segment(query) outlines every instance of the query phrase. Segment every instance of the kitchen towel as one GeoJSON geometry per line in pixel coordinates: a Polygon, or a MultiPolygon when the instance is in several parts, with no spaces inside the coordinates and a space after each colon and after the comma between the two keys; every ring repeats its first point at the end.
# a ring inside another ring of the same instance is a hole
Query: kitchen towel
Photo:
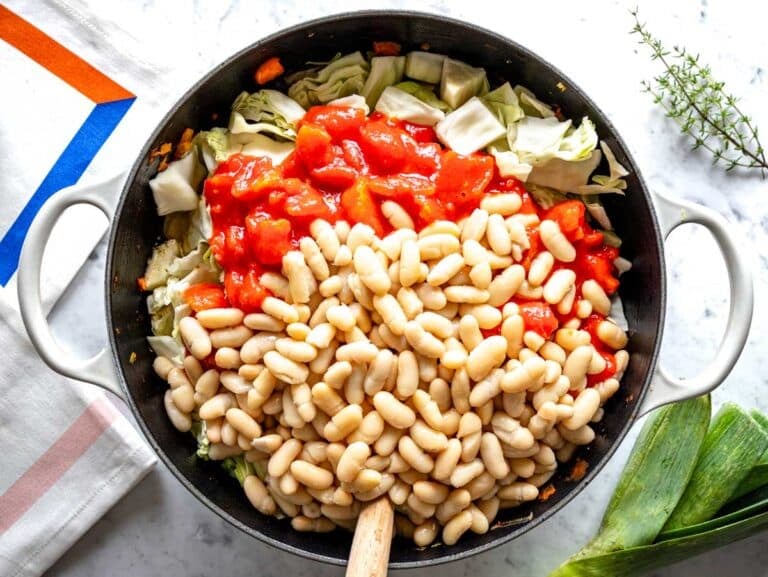
{"type": "MultiPolygon", "coordinates": [[[[3,443],[3,464],[0,474],[0,576],[29,577],[40,575],[148,472],[157,459],[138,433],[104,394],[96,388],[57,375],[44,365],[27,339],[17,310],[16,273],[23,239],[37,211],[48,198],[69,185],[104,180],[126,170],[149,131],[184,85],[172,82],[173,73],[153,66],[136,51],[132,38],[108,21],[90,18],[86,5],[70,2],[0,3],[0,108],[4,111],[0,118],[0,350],[4,351],[0,375],[0,437],[3,443]]],[[[43,263],[42,286],[45,310],[50,310],[107,229],[105,221],[95,209],[83,206],[70,209],[55,227],[43,263]]],[[[104,195],[116,195],[120,191],[104,189],[104,195]]]]}

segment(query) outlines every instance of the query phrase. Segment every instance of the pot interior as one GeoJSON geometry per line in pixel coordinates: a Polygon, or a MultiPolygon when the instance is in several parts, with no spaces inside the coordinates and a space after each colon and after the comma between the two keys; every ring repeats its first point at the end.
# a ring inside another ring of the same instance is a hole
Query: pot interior
{"type": "Polygon", "coordinates": [[[338,53],[369,49],[373,40],[393,40],[402,43],[404,52],[428,44],[431,51],[447,54],[487,70],[493,86],[506,80],[529,87],[544,101],[560,107],[566,117],[578,119],[587,114],[596,124],[600,137],[612,147],[619,161],[631,171],[627,197],[603,196],[608,213],[623,241],[622,255],[633,262],[633,269],[623,276],[620,292],[632,336],[628,347],[632,357],[620,390],[605,408],[605,418],[595,426],[596,440],[573,457],[587,462],[587,475],[580,481],[569,479],[570,464],[561,467],[551,481],[557,491],[545,502],[536,501],[512,510],[502,511],[493,529],[484,535],[466,535],[453,547],[439,545],[421,550],[405,539],[392,546],[392,567],[427,565],[458,559],[499,544],[525,532],[560,509],[603,466],[625,434],[648,385],[660,341],[664,301],[664,271],[661,239],[648,193],[623,142],[601,112],[568,78],[533,54],[505,38],[461,22],[423,14],[386,12],[369,12],[332,17],[302,25],[260,41],[216,68],[190,91],[159,126],[139,156],[128,179],[111,232],[107,274],[107,308],[113,352],[133,410],[150,443],[182,483],[209,507],[245,532],[281,548],[318,560],[342,564],[347,560],[352,535],[340,532],[324,537],[292,531],[288,521],[262,516],[249,505],[239,485],[215,463],[198,461],[194,456],[196,445],[191,435],[176,432],[165,414],[162,397],[167,386],[152,371],[153,354],[144,340],[151,330],[144,297],[136,290],[136,279],[141,276],[153,247],[162,237],[162,222],[156,213],[148,183],[156,170],[146,162],[149,151],[164,142],[175,142],[187,126],[199,131],[227,120],[231,102],[241,90],[256,90],[252,77],[258,64],[270,56],[279,56],[288,71],[303,69],[305,61],[326,61],[338,53]],[[559,81],[567,87],[564,93],[556,88],[559,81]],[[530,519],[519,523],[509,522],[519,518],[530,519]],[[133,351],[138,359],[129,363],[133,351]]]}

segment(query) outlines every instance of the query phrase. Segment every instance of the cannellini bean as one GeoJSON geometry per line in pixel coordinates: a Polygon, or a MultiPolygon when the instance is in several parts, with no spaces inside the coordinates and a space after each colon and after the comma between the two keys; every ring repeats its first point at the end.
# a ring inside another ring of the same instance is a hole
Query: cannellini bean
{"type": "Polygon", "coordinates": [[[417,390],[412,397],[414,406],[429,426],[436,430],[442,431],[443,417],[437,403],[433,400],[428,392],[421,390],[417,390]]]}
{"type": "Polygon", "coordinates": [[[564,262],[573,262],[576,256],[576,252],[574,247],[562,233],[557,222],[550,220],[543,220],[539,226],[539,232],[541,240],[548,251],[558,260],[564,262]]]}
{"type": "Polygon", "coordinates": [[[412,239],[406,239],[403,243],[400,253],[399,268],[400,284],[404,287],[409,287],[419,282],[420,276],[420,268],[421,260],[419,246],[416,240],[412,239]]]}
{"type": "Polygon", "coordinates": [[[297,458],[301,451],[303,446],[301,442],[294,438],[290,438],[283,443],[272,455],[269,460],[267,466],[267,471],[271,477],[276,478],[285,474],[289,469],[292,462],[297,458]]]}
{"type": "Polygon", "coordinates": [[[407,399],[413,395],[417,389],[419,384],[418,363],[413,352],[409,350],[405,350],[398,355],[398,367],[396,385],[396,392],[399,397],[403,399],[407,399]]]}
{"type": "Polygon", "coordinates": [[[492,214],[499,214],[503,216],[509,216],[519,211],[522,205],[522,200],[519,194],[515,193],[507,193],[503,194],[486,195],[481,199],[480,208],[492,214]]]}
{"type": "Polygon", "coordinates": [[[186,432],[190,430],[192,423],[190,415],[181,411],[174,403],[172,396],[172,392],[169,388],[164,395],[164,406],[169,419],[176,429],[182,432],[186,432]]]}
{"type": "Polygon", "coordinates": [[[246,412],[238,408],[231,408],[227,410],[225,417],[227,422],[237,431],[250,440],[257,438],[261,435],[261,428],[257,422],[246,412]]]}
{"type": "Polygon", "coordinates": [[[461,239],[462,243],[468,240],[481,241],[485,236],[487,224],[489,216],[488,212],[482,208],[478,208],[473,211],[469,217],[465,221],[461,233],[461,239]]]}
{"type": "Polygon", "coordinates": [[[346,380],[352,373],[352,365],[347,361],[338,361],[332,365],[327,369],[323,378],[325,383],[329,386],[335,389],[340,389],[346,380]]]}
{"type": "Polygon", "coordinates": [[[446,435],[429,427],[424,421],[417,419],[410,428],[409,433],[411,437],[418,446],[425,451],[430,452],[439,452],[445,449],[448,441],[446,435]]]}
{"type": "Polygon", "coordinates": [[[536,287],[542,285],[551,271],[554,264],[554,258],[551,253],[545,250],[537,254],[532,261],[528,273],[528,278],[527,278],[529,285],[536,287]]]}
{"type": "Polygon", "coordinates": [[[451,221],[445,220],[436,220],[425,227],[420,231],[418,237],[422,238],[437,234],[443,234],[441,233],[449,234],[458,238],[460,236],[461,230],[457,224],[451,221]]]}
{"type": "Polygon", "coordinates": [[[472,380],[479,381],[489,374],[491,370],[501,365],[506,357],[507,343],[503,336],[495,335],[485,339],[470,351],[467,363],[467,371],[472,380]]]}
{"type": "Polygon", "coordinates": [[[513,482],[511,484],[501,488],[497,494],[498,498],[525,502],[535,500],[538,496],[539,492],[536,486],[530,483],[524,482],[513,482]]]}
{"type": "Polygon", "coordinates": [[[197,312],[196,317],[199,323],[206,329],[217,329],[237,326],[243,322],[244,314],[240,309],[234,308],[214,308],[197,312]]]}
{"type": "Polygon", "coordinates": [[[344,304],[329,306],[326,312],[327,322],[342,332],[346,332],[352,329],[356,324],[356,320],[351,308],[344,304]]]}
{"type": "Polygon", "coordinates": [[[291,520],[291,525],[294,530],[304,532],[325,533],[330,532],[336,529],[336,525],[329,519],[322,517],[311,519],[305,516],[302,515],[298,516],[294,516],[291,520]]]}
{"type": "Polygon", "coordinates": [[[444,257],[436,264],[432,267],[427,277],[427,283],[432,286],[439,286],[445,283],[450,279],[461,271],[465,263],[463,256],[459,253],[453,253],[444,257]]]}
{"type": "Polygon", "coordinates": [[[559,269],[552,274],[546,283],[543,288],[543,296],[544,300],[551,304],[556,304],[563,300],[566,295],[572,288],[576,279],[576,275],[574,271],[569,269],[559,269]]]}
{"type": "Polygon", "coordinates": [[[305,342],[299,341],[289,338],[284,338],[275,340],[275,346],[278,353],[289,359],[298,363],[306,363],[311,361],[317,357],[318,352],[316,348],[310,344],[305,342]]]}
{"type": "Polygon", "coordinates": [[[471,494],[465,489],[454,489],[449,494],[445,501],[439,505],[436,511],[436,517],[439,522],[445,524],[454,516],[468,507],[471,501],[471,494]]]}
{"type": "Polygon", "coordinates": [[[445,353],[445,348],[444,343],[428,332],[416,321],[408,321],[405,326],[404,335],[406,339],[416,352],[426,357],[433,358],[439,358],[445,353]]]}
{"type": "Polygon", "coordinates": [[[309,302],[310,295],[317,289],[317,283],[313,274],[306,262],[303,254],[298,251],[290,251],[283,256],[282,262],[283,272],[288,280],[290,296],[294,303],[305,303],[309,302]]]}
{"type": "Polygon", "coordinates": [[[492,429],[501,442],[515,450],[522,451],[527,451],[531,449],[535,446],[535,439],[528,429],[522,426],[518,420],[509,416],[504,413],[496,412],[493,416],[491,421],[492,429]]]}
{"type": "Polygon", "coordinates": [[[563,439],[575,445],[585,445],[589,444],[594,440],[595,434],[593,429],[589,425],[585,425],[575,430],[571,430],[559,424],[558,430],[563,439]]]}
{"type": "Polygon", "coordinates": [[[262,301],[262,310],[271,316],[287,324],[299,321],[299,314],[292,306],[283,300],[269,296],[262,301]]]}
{"type": "Polygon", "coordinates": [[[199,359],[204,359],[211,353],[212,349],[211,341],[207,332],[194,317],[189,316],[182,318],[179,322],[179,329],[182,339],[192,355],[199,359]]]}
{"type": "Polygon", "coordinates": [[[337,329],[329,323],[320,323],[310,330],[305,339],[305,342],[316,349],[321,349],[326,348],[330,345],[337,333],[337,329]]]}
{"type": "Polygon", "coordinates": [[[317,243],[322,252],[327,261],[333,261],[339,248],[339,240],[332,226],[326,221],[319,219],[312,222],[310,226],[310,233],[317,243]]]}
{"type": "Polygon", "coordinates": [[[422,502],[433,505],[439,505],[445,501],[450,491],[449,487],[440,483],[429,481],[418,481],[413,484],[413,494],[422,502]]]}
{"type": "Polygon", "coordinates": [[[476,318],[471,315],[463,315],[459,323],[459,336],[466,350],[470,352],[475,348],[483,341],[483,337],[480,331],[479,324],[476,318]]]}
{"type": "Polygon", "coordinates": [[[362,408],[358,405],[352,404],[345,407],[334,415],[331,421],[324,427],[324,435],[327,440],[331,442],[337,442],[348,436],[359,426],[363,419],[362,408]]]}
{"type": "Polygon", "coordinates": [[[389,293],[382,295],[373,296],[373,307],[381,316],[383,321],[393,333],[398,336],[403,335],[407,321],[406,315],[395,297],[389,293]]]}
{"type": "Polygon", "coordinates": [[[385,423],[382,417],[375,409],[366,414],[355,432],[347,437],[347,443],[359,441],[365,442],[366,444],[371,445],[380,437],[383,432],[385,427],[385,423]]]}
{"type": "Polygon", "coordinates": [[[261,513],[267,515],[274,515],[276,511],[276,505],[262,481],[256,475],[250,475],[245,478],[243,485],[244,491],[250,503],[261,513]]]}
{"type": "Polygon", "coordinates": [[[414,423],[416,418],[413,410],[393,396],[390,392],[380,391],[373,396],[373,403],[377,411],[388,424],[398,429],[405,429],[411,427],[414,423]]]}
{"type": "Polygon", "coordinates": [[[502,379],[500,385],[501,389],[506,393],[516,393],[524,391],[533,386],[543,376],[546,369],[546,363],[542,358],[537,355],[533,355],[516,368],[506,373],[502,379]]]}
{"type": "Polygon", "coordinates": [[[581,345],[573,350],[568,356],[563,367],[563,373],[569,380],[571,389],[579,389],[583,388],[586,375],[595,351],[592,345],[581,345]]]}
{"type": "Polygon", "coordinates": [[[490,294],[489,290],[479,289],[473,286],[467,285],[453,285],[445,288],[443,291],[447,301],[457,303],[482,304],[489,301],[490,294]]]}
{"type": "Polygon", "coordinates": [[[363,384],[364,389],[367,395],[374,395],[382,389],[395,361],[393,353],[388,349],[383,349],[378,351],[376,356],[370,365],[363,384]]]}
{"type": "Polygon", "coordinates": [[[357,341],[339,347],[336,352],[336,359],[339,361],[346,361],[358,364],[366,364],[372,362],[376,357],[379,351],[376,346],[369,342],[361,341],[357,341]]]}
{"type": "Polygon", "coordinates": [[[217,350],[214,357],[215,362],[218,367],[224,369],[237,369],[243,364],[238,350],[230,347],[222,347],[217,350]]]}
{"type": "Polygon", "coordinates": [[[594,310],[603,315],[607,315],[610,313],[611,303],[609,298],[602,287],[594,280],[590,279],[583,282],[581,288],[582,294],[591,304],[594,310]]]}
{"type": "Polygon", "coordinates": [[[396,298],[407,318],[411,320],[423,311],[424,305],[419,296],[412,288],[402,287],[398,290],[396,298]]]}
{"type": "Polygon", "coordinates": [[[504,459],[502,448],[498,438],[494,433],[483,433],[481,438],[480,453],[482,461],[487,471],[496,479],[501,479],[505,477],[509,474],[509,467],[504,459]]]}
{"type": "Polygon", "coordinates": [[[309,268],[313,274],[317,281],[323,281],[329,278],[329,269],[328,264],[315,240],[310,237],[304,237],[300,240],[299,247],[309,268]]]}
{"type": "Polygon", "coordinates": [[[264,356],[264,363],[268,370],[278,379],[291,384],[305,383],[309,373],[309,369],[304,365],[289,359],[276,351],[269,351],[264,356]]]}
{"type": "Polygon", "coordinates": [[[468,510],[464,510],[447,522],[443,528],[443,542],[447,545],[455,545],[462,535],[467,532],[472,525],[472,514],[468,510]]]}
{"type": "Polygon", "coordinates": [[[272,454],[282,445],[283,441],[282,437],[277,434],[273,433],[254,438],[251,444],[253,448],[268,455],[272,454]]]}
{"type": "Polygon", "coordinates": [[[475,287],[479,289],[486,289],[489,287],[493,277],[492,270],[488,262],[484,262],[473,265],[469,273],[469,277],[475,287]]]}
{"type": "Polygon", "coordinates": [[[505,270],[490,282],[487,291],[489,293],[488,304],[495,307],[501,306],[509,300],[518,291],[525,279],[525,269],[520,265],[515,264],[505,270]]]}
{"type": "Polygon", "coordinates": [[[385,269],[372,249],[369,246],[363,245],[356,248],[354,252],[353,262],[356,273],[359,275],[360,279],[371,292],[376,295],[386,294],[389,290],[391,286],[391,281],[385,269]]]}
{"type": "Polygon", "coordinates": [[[314,404],[329,416],[333,416],[346,406],[345,402],[336,392],[336,391],[323,382],[319,382],[312,387],[311,392],[314,404]]]}
{"type": "Polygon", "coordinates": [[[460,244],[457,236],[447,233],[437,233],[419,238],[417,242],[421,260],[425,261],[439,259],[449,254],[458,252],[460,244]]]}
{"type": "Polygon", "coordinates": [[[419,547],[426,547],[432,543],[436,539],[439,528],[435,520],[429,519],[414,528],[413,533],[413,539],[415,544],[419,547]]]}
{"type": "Polygon", "coordinates": [[[416,316],[415,321],[425,330],[431,333],[441,339],[446,339],[454,335],[455,329],[451,321],[439,314],[427,311],[416,316]]]}
{"type": "Polygon", "coordinates": [[[627,334],[616,324],[610,321],[605,320],[600,322],[597,328],[597,336],[603,343],[615,350],[622,349],[627,346],[628,340],[627,334]]]}
{"type": "Polygon", "coordinates": [[[235,406],[235,401],[233,396],[229,392],[218,394],[206,401],[200,408],[198,412],[200,418],[204,420],[211,420],[224,416],[227,410],[235,406]]]}
{"type": "Polygon", "coordinates": [[[459,488],[463,487],[484,472],[485,469],[482,460],[476,459],[469,462],[461,463],[456,466],[449,479],[452,486],[459,488]]]}
{"type": "Polygon", "coordinates": [[[555,333],[555,342],[566,351],[570,352],[576,349],[577,347],[590,344],[591,340],[591,336],[587,331],[571,328],[560,328],[555,333]]]}
{"type": "Polygon", "coordinates": [[[434,460],[415,443],[411,437],[404,435],[398,440],[398,452],[409,465],[416,471],[423,473],[430,473],[434,467],[434,460]]]}
{"type": "Polygon", "coordinates": [[[490,214],[487,224],[486,237],[491,250],[496,254],[501,256],[510,255],[512,248],[512,242],[503,217],[499,214],[490,214]]]}
{"type": "Polygon", "coordinates": [[[436,479],[442,481],[447,481],[461,458],[462,446],[460,440],[453,438],[448,440],[444,449],[436,457],[434,469],[431,475],[436,479]]]}
{"type": "Polygon", "coordinates": [[[165,357],[161,356],[157,356],[153,361],[153,368],[156,374],[162,379],[167,381],[169,374],[176,366],[172,361],[165,357]]]}
{"type": "Polygon", "coordinates": [[[275,376],[269,370],[263,370],[256,378],[253,382],[253,386],[248,392],[247,403],[249,410],[253,411],[257,410],[263,406],[271,396],[277,383],[275,376]]]}
{"type": "Polygon", "coordinates": [[[601,404],[605,403],[609,399],[618,391],[619,387],[619,383],[618,379],[614,378],[610,378],[595,385],[593,388],[599,392],[601,404]]]}
{"type": "Polygon", "coordinates": [[[580,392],[574,401],[573,410],[573,415],[569,418],[562,421],[562,426],[567,429],[574,431],[588,424],[600,407],[601,397],[599,392],[593,388],[587,388],[580,392]]]}
{"type": "Polygon", "coordinates": [[[386,217],[394,229],[414,229],[415,227],[413,221],[407,212],[397,203],[393,201],[384,201],[381,206],[382,214],[386,217]]]}

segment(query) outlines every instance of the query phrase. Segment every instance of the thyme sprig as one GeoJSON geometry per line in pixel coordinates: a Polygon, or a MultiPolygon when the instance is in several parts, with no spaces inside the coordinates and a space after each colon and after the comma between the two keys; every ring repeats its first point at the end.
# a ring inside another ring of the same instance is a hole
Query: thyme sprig
{"type": "Polygon", "coordinates": [[[710,67],[699,62],[699,56],[690,54],[684,47],[674,46],[670,51],[639,21],[637,9],[630,11],[636,21],[631,33],[639,35],[640,43],[650,48],[652,59],[660,61],[665,70],[651,81],[643,81],[642,86],[665,111],[666,115],[676,121],[682,132],[692,140],[692,149],[705,149],[713,155],[713,164],[721,163],[728,172],[738,167],[760,170],[764,178],[768,169],[765,153],[758,137],[758,127],[754,125],[752,119],[741,111],[736,97],[725,91],[724,83],[713,79],[710,67]]]}

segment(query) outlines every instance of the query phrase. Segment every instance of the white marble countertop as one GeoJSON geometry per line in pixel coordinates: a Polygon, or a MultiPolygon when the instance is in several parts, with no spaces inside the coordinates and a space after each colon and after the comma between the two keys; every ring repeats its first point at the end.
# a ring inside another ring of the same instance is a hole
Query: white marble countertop
{"type": "MultiPolygon", "coordinates": [[[[611,118],[630,146],[651,188],[719,209],[746,239],[753,253],[757,301],[755,320],[747,348],[736,369],[715,394],[715,401],[732,400],[768,411],[768,401],[763,393],[768,379],[761,357],[768,344],[768,286],[768,184],[757,175],[726,175],[701,154],[689,152],[676,129],[639,89],[639,82],[655,70],[644,50],[628,34],[633,19],[622,2],[515,2],[501,12],[498,2],[392,1],[389,6],[449,14],[510,36],[551,61],[587,91],[611,118]]],[[[161,464],[111,511],[49,571],[49,576],[128,576],[162,574],[166,577],[208,575],[310,576],[341,576],[344,570],[304,560],[269,548],[232,528],[197,502],[161,464]]],[[[236,2],[155,2],[111,4],[107,10],[153,54],[186,70],[189,82],[216,62],[267,33],[299,21],[349,9],[383,7],[383,3],[357,1],[313,2],[290,1],[236,2]],[[187,47],[190,58],[178,60],[179,47],[187,47]]],[[[687,0],[679,2],[640,2],[641,14],[654,32],[671,44],[680,43],[699,53],[744,101],[744,106],[768,132],[765,73],[768,66],[768,40],[763,29],[768,10],[764,4],[742,0],[687,0]]],[[[673,234],[667,245],[670,286],[668,315],[662,360],[674,374],[692,376],[712,357],[724,326],[727,309],[727,278],[712,239],[697,227],[685,227],[673,234]]],[[[401,572],[405,575],[457,577],[465,575],[540,577],[584,543],[595,529],[632,443],[633,433],[595,481],[556,516],[514,542],[477,557],[438,568],[401,572]]],[[[53,314],[55,331],[80,355],[96,351],[106,338],[104,311],[82,306],[86,302],[101,302],[105,249],[102,243],[53,314]]],[[[738,575],[756,577],[768,573],[768,532],[654,573],[665,577],[738,575]]]]}

